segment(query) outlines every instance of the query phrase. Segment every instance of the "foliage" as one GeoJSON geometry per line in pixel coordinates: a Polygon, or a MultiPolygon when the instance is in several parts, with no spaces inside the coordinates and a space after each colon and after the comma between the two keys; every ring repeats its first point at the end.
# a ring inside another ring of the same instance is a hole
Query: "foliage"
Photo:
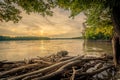
{"type": "Polygon", "coordinates": [[[8,22],[9,21],[18,22],[22,17],[20,14],[23,10],[27,12],[25,13],[31,14],[29,13],[35,12],[33,13],[38,13],[43,16],[47,15],[52,16],[53,11],[52,13],[51,8],[55,7],[54,6],[54,5],[51,0],[45,0],[47,1],[43,0],[0,0],[0,21],[4,21],[8,22]]]}
{"type": "Polygon", "coordinates": [[[19,10],[14,6],[8,3],[5,3],[4,0],[0,0],[0,21],[4,22],[3,21],[9,22],[8,21],[18,22],[21,18],[20,14],[20,10],[19,10]]]}
{"type": "Polygon", "coordinates": [[[87,27],[85,31],[85,37],[86,39],[95,40],[101,39],[102,40],[111,40],[112,39],[113,31],[113,27],[111,26],[106,26],[104,27],[87,27]]]}
{"type": "Polygon", "coordinates": [[[38,13],[43,16],[48,15],[52,16],[52,9],[56,7],[62,8],[66,10],[69,10],[71,13],[70,17],[73,17],[77,15],[81,12],[84,11],[85,13],[88,17],[87,21],[88,25],[93,25],[94,22],[94,26],[97,25],[97,26],[101,24],[102,23],[103,25],[105,21],[105,24],[110,24],[111,22],[110,18],[111,16],[111,10],[116,6],[120,7],[120,1],[118,0],[1,0],[0,3],[0,20],[3,21],[11,21],[16,22],[21,19],[20,12],[22,11],[21,8],[29,14],[32,12],[38,13]]]}
{"type": "Polygon", "coordinates": [[[111,25],[111,12],[113,8],[113,7],[118,6],[120,7],[120,1],[118,0],[57,0],[57,3],[61,9],[62,8],[69,10],[71,13],[70,17],[71,17],[75,18],[73,17],[79,14],[79,13],[83,11],[86,15],[87,17],[87,25],[92,26],[102,26],[111,25]]]}
{"type": "MultiPolygon", "coordinates": [[[[43,16],[47,15],[52,16],[53,12],[52,11],[53,8],[57,7],[67,10],[72,14],[69,16],[73,18],[81,12],[84,12],[87,17],[86,23],[88,23],[86,24],[93,27],[98,26],[98,27],[103,26],[107,26],[105,25],[111,26],[112,24],[111,17],[112,15],[112,11],[115,7],[119,7],[120,9],[120,1],[118,0],[1,0],[0,3],[0,20],[3,21],[9,21],[18,22],[21,18],[20,14],[22,10],[27,11],[25,12],[29,14],[33,12],[36,13],[37,13],[43,16]]],[[[99,35],[100,36],[102,32],[100,32],[99,35]]]]}

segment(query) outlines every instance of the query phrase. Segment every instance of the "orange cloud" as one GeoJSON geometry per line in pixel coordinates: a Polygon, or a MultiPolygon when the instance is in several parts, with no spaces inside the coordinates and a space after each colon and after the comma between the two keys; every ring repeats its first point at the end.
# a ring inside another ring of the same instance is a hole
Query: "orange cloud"
{"type": "Polygon", "coordinates": [[[67,11],[65,11],[61,9],[56,8],[56,9],[52,10],[54,11],[54,16],[50,17],[49,16],[43,17],[38,14],[34,14],[28,15],[23,12],[22,15],[23,16],[22,20],[18,23],[15,24],[11,22],[1,22],[0,25],[0,35],[4,35],[19,36],[27,36],[25,35],[32,36],[30,35],[35,36],[40,36],[57,37],[68,37],[79,36],[81,33],[82,28],[82,24],[85,20],[86,17],[85,17],[83,13],[79,14],[75,19],[68,18],[69,14],[69,12],[67,11]]]}

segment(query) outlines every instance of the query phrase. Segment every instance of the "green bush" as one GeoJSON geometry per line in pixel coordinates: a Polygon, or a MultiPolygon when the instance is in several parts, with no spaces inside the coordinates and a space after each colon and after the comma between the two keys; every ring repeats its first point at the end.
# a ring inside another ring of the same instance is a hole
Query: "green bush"
{"type": "Polygon", "coordinates": [[[113,31],[113,27],[111,26],[107,26],[103,27],[88,27],[86,28],[84,37],[87,39],[94,40],[100,40],[98,39],[103,40],[111,40],[112,38],[113,31]]]}

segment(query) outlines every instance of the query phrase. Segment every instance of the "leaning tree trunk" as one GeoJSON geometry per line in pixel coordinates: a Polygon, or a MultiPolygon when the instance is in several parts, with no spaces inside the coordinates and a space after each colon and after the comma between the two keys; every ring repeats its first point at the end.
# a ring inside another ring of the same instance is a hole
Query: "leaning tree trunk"
{"type": "Polygon", "coordinates": [[[120,8],[118,7],[114,7],[112,11],[112,19],[114,26],[114,35],[112,40],[113,50],[113,54],[115,66],[119,64],[120,64],[120,8]]]}

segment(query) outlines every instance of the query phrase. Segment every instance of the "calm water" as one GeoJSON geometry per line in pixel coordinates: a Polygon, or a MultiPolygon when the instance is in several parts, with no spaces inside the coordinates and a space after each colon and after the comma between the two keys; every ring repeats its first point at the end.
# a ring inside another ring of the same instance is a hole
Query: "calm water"
{"type": "Polygon", "coordinates": [[[112,43],[106,42],[86,42],[83,40],[79,40],[80,39],[76,40],[37,40],[31,41],[33,40],[29,41],[1,41],[0,44],[0,60],[8,60],[13,61],[22,60],[26,58],[32,58],[38,56],[47,56],[53,54],[54,54],[59,51],[63,50],[67,50],[68,51],[70,56],[81,55],[81,54],[94,55],[100,55],[104,53],[112,54],[110,53],[112,53],[111,44],[112,43]]]}

